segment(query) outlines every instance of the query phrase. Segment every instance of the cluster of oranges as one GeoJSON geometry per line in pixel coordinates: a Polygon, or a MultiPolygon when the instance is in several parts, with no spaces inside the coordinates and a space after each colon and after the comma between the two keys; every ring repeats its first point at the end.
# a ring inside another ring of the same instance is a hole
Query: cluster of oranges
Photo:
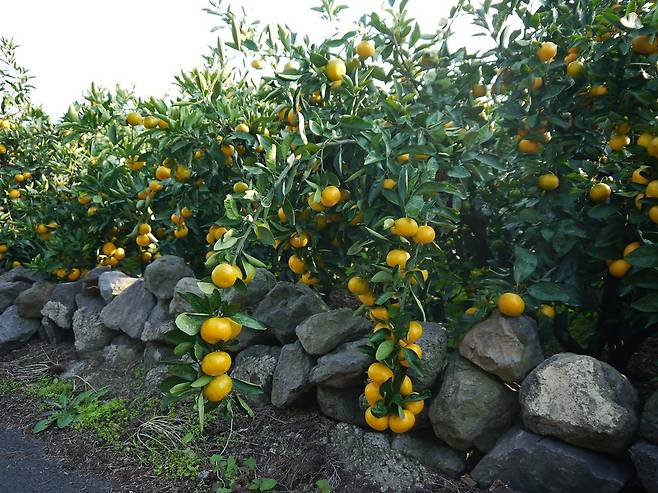
{"type": "Polygon", "coordinates": [[[140,113],[136,112],[131,112],[126,115],[126,123],[133,127],[143,125],[147,129],[153,129],[158,128],[163,129],[168,127],[168,123],[164,120],[161,119],[154,116],[150,116],[143,117],[140,113]]]}
{"type": "MultiPolygon", "coordinates": [[[[5,254],[9,252],[9,246],[3,243],[0,243],[0,261],[4,260],[5,258],[5,254]]],[[[21,265],[21,261],[15,260],[11,263],[11,267],[13,268],[17,267],[21,265]]]]}
{"type": "MultiPolygon", "coordinates": [[[[218,402],[222,400],[231,392],[233,385],[232,379],[227,373],[231,366],[232,361],[230,355],[223,350],[212,350],[201,359],[200,367],[203,374],[213,378],[203,388],[203,394],[209,402],[218,402]]],[[[212,346],[227,344],[241,333],[242,325],[229,317],[210,317],[203,322],[200,329],[200,336],[206,343],[212,346]]]]}
{"type": "Polygon", "coordinates": [[[153,235],[151,226],[147,223],[142,223],[137,225],[137,236],[135,237],[135,241],[140,250],[140,257],[142,261],[147,262],[157,259],[160,255],[157,246],[157,241],[153,235]]]}
{"type": "Polygon", "coordinates": [[[98,255],[98,264],[101,266],[109,266],[114,267],[118,265],[120,261],[124,259],[126,255],[124,248],[117,247],[113,242],[109,241],[104,243],[98,255]]]}
{"type": "Polygon", "coordinates": [[[170,218],[171,222],[175,225],[174,234],[175,238],[183,238],[189,235],[189,230],[187,225],[185,221],[193,216],[193,211],[188,207],[182,207],[179,212],[174,212],[170,218]]]}

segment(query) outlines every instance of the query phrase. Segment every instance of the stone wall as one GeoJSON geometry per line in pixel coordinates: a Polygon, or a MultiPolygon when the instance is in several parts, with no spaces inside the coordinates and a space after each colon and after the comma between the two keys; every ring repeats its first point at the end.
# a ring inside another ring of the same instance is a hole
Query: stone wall
{"type": "MultiPolygon", "coordinates": [[[[498,479],[524,492],[616,492],[637,478],[648,492],[658,493],[658,393],[652,396],[641,413],[636,392],[624,376],[607,364],[587,356],[564,353],[544,359],[535,322],[530,317],[507,318],[496,312],[469,330],[456,352],[448,351],[448,333],[439,323],[424,323],[422,340],[424,374],[413,379],[415,389],[431,388],[433,397],[418,418],[413,432],[402,435],[378,433],[365,428],[363,391],[370,359],[357,349],[366,342],[371,323],[346,309],[331,310],[313,290],[303,285],[276,281],[272,274],[260,268],[245,294],[230,289],[225,295],[253,311],[253,316],[269,328],[265,333],[244,328],[234,355],[233,375],[263,386],[264,394],[246,396],[252,406],[273,405],[282,409],[313,398],[322,414],[341,422],[330,435],[333,447],[347,467],[387,488],[398,490],[411,489],[427,469],[452,477],[468,474],[482,487],[487,488],[498,479]]],[[[21,267],[0,275],[0,353],[20,346],[36,335],[53,343],[72,339],[81,358],[100,358],[112,366],[142,360],[152,375],[151,381],[164,374],[161,362],[172,355],[163,335],[174,328],[174,317],[190,309],[180,293],[199,292],[191,269],[178,257],[164,256],[147,267],[142,280],[102,268],[92,270],[80,281],[55,284],[21,267]]]]}

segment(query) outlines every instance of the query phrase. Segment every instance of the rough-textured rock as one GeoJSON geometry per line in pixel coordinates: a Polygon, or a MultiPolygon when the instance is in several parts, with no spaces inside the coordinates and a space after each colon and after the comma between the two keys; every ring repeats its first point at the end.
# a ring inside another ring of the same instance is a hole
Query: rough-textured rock
{"type": "Polygon", "coordinates": [[[84,304],[74,312],[72,325],[74,336],[74,344],[77,352],[82,355],[88,355],[88,354],[102,349],[110,343],[118,334],[115,330],[110,329],[105,326],[101,319],[102,301],[101,297],[95,297],[79,295],[79,300],[84,304]],[[92,302],[88,299],[101,300],[92,302]]]}
{"type": "Polygon", "coordinates": [[[37,319],[26,319],[19,316],[16,306],[12,305],[3,312],[0,316],[0,353],[22,346],[34,335],[38,332],[40,323],[37,319]]]}
{"type": "Polygon", "coordinates": [[[583,493],[587,492],[606,493],[614,493],[620,490],[632,475],[632,469],[624,463],[616,461],[606,456],[572,446],[551,438],[539,436],[516,427],[510,430],[501,437],[494,448],[477,464],[471,474],[481,487],[487,488],[496,480],[501,480],[513,488],[529,493],[583,493]]]}
{"type": "Polygon", "coordinates": [[[423,329],[423,335],[417,342],[421,347],[423,352],[422,365],[423,375],[411,375],[414,382],[414,388],[417,390],[422,390],[434,387],[446,363],[446,358],[448,342],[448,335],[446,329],[441,325],[437,323],[425,322],[420,322],[423,329]]]}
{"type": "Polygon", "coordinates": [[[69,330],[63,329],[57,326],[55,322],[47,317],[43,317],[40,322],[38,333],[40,338],[52,344],[58,344],[62,342],[72,340],[73,336],[73,332],[69,330]]]}
{"type": "Polygon", "coordinates": [[[235,359],[231,375],[236,378],[261,386],[263,394],[245,394],[244,397],[250,405],[261,406],[271,403],[271,397],[272,381],[281,348],[276,346],[254,345],[239,353],[235,359]]]}
{"type": "Polygon", "coordinates": [[[108,303],[110,302],[124,290],[139,280],[136,278],[130,277],[119,271],[108,271],[100,274],[97,282],[101,297],[108,303]]]}
{"type": "Polygon", "coordinates": [[[462,473],[466,467],[466,460],[465,453],[457,451],[438,441],[432,437],[426,434],[412,433],[393,435],[391,443],[392,448],[399,451],[403,454],[413,458],[430,469],[434,470],[444,475],[455,477],[462,473]]]}
{"type": "Polygon", "coordinates": [[[164,363],[164,361],[174,359],[175,356],[171,347],[155,343],[146,343],[143,357],[144,365],[148,370],[164,363]]]}
{"type": "Polygon", "coordinates": [[[499,377],[506,382],[513,382],[522,380],[529,372],[544,360],[536,322],[528,316],[514,317],[505,317],[496,309],[491,316],[475,325],[464,337],[459,347],[460,354],[482,369],[499,377]]]}
{"type": "Polygon", "coordinates": [[[83,308],[99,312],[104,308],[105,304],[104,300],[98,295],[92,294],[84,291],[80,294],[76,295],[75,299],[77,308],[79,309],[83,308]]]}
{"type": "Polygon", "coordinates": [[[294,341],[296,337],[295,332],[297,325],[312,315],[321,312],[328,311],[328,307],[316,293],[308,286],[279,281],[272,290],[268,292],[258,305],[253,316],[271,330],[274,335],[283,345],[294,341]]]}
{"type": "Polygon", "coordinates": [[[88,294],[99,294],[99,289],[98,284],[100,275],[110,270],[110,267],[106,266],[100,266],[91,270],[84,275],[82,279],[83,287],[83,292],[86,292],[88,294]]]}
{"type": "Polygon", "coordinates": [[[276,284],[276,279],[272,273],[262,268],[258,268],[252,281],[248,284],[245,292],[240,291],[236,288],[231,288],[224,293],[224,299],[230,303],[244,306],[252,306],[260,302],[266,294],[274,288],[276,284]]]}
{"type": "Polygon", "coordinates": [[[158,301],[144,324],[144,328],[141,335],[141,340],[145,342],[153,341],[165,342],[164,334],[176,328],[174,320],[172,320],[169,314],[169,302],[165,300],[158,300],[158,301]]]}
{"type": "Polygon", "coordinates": [[[39,280],[43,280],[47,278],[47,274],[39,272],[34,272],[23,266],[19,266],[8,271],[1,275],[0,276],[0,283],[9,282],[23,281],[33,283],[39,280]]]}
{"type": "Polygon", "coordinates": [[[148,390],[153,392],[162,394],[162,392],[158,390],[158,385],[168,376],[169,370],[167,366],[160,365],[150,369],[146,374],[144,381],[144,387],[148,390]]]}
{"type": "Polygon", "coordinates": [[[312,355],[323,355],[329,353],[343,342],[359,338],[370,330],[372,323],[364,318],[354,316],[352,310],[347,308],[313,314],[298,325],[295,331],[305,351],[312,355]]]}
{"type": "Polygon", "coordinates": [[[520,393],[520,400],[523,422],[528,429],[538,434],[553,436],[572,444],[593,450],[614,454],[623,454],[629,446],[638,427],[638,417],[636,411],[638,403],[637,393],[627,379],[611,366],[592,357],[567,353],[562,353],[549,358],[531,372],[523,382],[520,393]]]}
{"type": "Polygon", "coordinates": [[[649,443],[644,441],[639,441],[630,448],[630,453],[631,459],[635,467],[639,481],[648,493],[658,493],[658,446],[649,443]]]}
{"type": "Polygon", "coordinates": [[[143,280],[140,279],[135,282],[125,289],[104,308],[101,313],[101,319],[107,327],[115,330],[122,331],[131,337],[136,339],[140,338],[145,322],[150,314],[156,302],[154,296],[144,288],[143,280]]]}
{"type": "Polygon", "coordinates": [[[158,299],[169,300],[173,298],[174,293],[174,289],[179,280],[186,277],[193,277],[194,273],[181,257],[170,255],[163,255],[145,268],[143,277],[146,289],[155,295],[158,299]]]}
{"type": "Polygon", "coordinates": [[[140,340],[131,338],[124,334],[121,334],[113,339],[110,345],[106,346],[103,350],[103,355],[106,365],[119,366],[131,364],[138,362],[143,357],[144,347],[140,340]]]}
{"type": "Polygon", "coordinates": [[[406,491],[423,484],[423,478],[427,473],[427,469],[416,461],[407,457],[400,452],[391,448],[390,443],[390,438],[387,434],[367,431],[345,423],[339,423],[330,433],[330,440],[331,448],[346,469],[377,484],[384,491],[393,491],[397,492],[406,491]]]}
{"type": "Polygon", "coordinates": [[[72,323],[73,315],[77,308],[76,297],[82,290],[82,281],[57,284],[51,294],[49,301],[46,302],[41,311],[42,315],[51,319],[58,327],[69,330],[72,328],[72,323]]]}
{"type": "Polygon", "coordinates": [[[243,326],[241,333],[236,340],[232,341],[231,352],[239,352],[249,347],[256,345],[278,345],[279,341],[268,331],[260,330],[256,330],[243,326]]]}
{"type": "Polygon", "coordinates": [[[42,318],[41,310],[45,304],[50,298],[55,285],[54,283],[47,281],[36,281],[30,288],[23,291],[16,297],[14,304],[17,306],[19,315],[24,318],[42,318]]]}
{"type": "Polygon", "coordinates": [[[449,445],[459,450],[466,450],[474,446],[485,452],[493,447],[497,438],[511,426],[518,408],[517,396],[495,377],[483,371],[459,355],[452,355],[449,359],[440,388],[430,404],[429,415],[435,434],[449,445]]]}
{"type": "Polygon", "coordinates": [[[169,313],[174,320],[179,314],[192,311],[192,308],[188,302],[183,298],[182,294],[191,293],[199,296],[203,296],[203,292],[198,287],[198,280],[193,277],[182,277],[177,283],[174,289],[173,297],[169,306],[169,313]]]}
{"type": "Polygon", "coordinates": [[[313,385],[320,385],[338,388],[343,388],[356,386],[364,383],[368,366],[372,363],[372,358],[358,350],[359,346],[366,345],[369,341],[366,339],[359,340],[345,343],[340,346],[330,353],[319,358],[316,365],[311,371],[309,379],[313,385]]]}
{"type": "Polygon", "coordinates": [[[346,389],[337,389],[330,387],[318,386],[316,390],[316,397],[320,410],[324,415],[341,422],[365,426],[364,412],[360,406],[360,396],[364,389],[360,387],[354,387],[346,389]]]}
{"type": "Polygon", "coordinates": [[[640,425],[640,433],[643,438],[655,444],[658,444],[658,392],[656,390],[646,402],[642,413],[640,425]]]}
{"type": "Polygon", "coordinates": [[[23,292],[29,289],[32,285],[31,283],[24,281],[10,281],[0,283],[0,313],[4,312],[9,306],[13,304],[18,296],[23,292]]]}
{"type": "Polygon", "coordinates": [[[309,376],[314,363],[313,357],[307,354],[303,349],[300,342],[296,342],[282,346],[275,371],[273,375],[271,397],[272,404],[277,407],[285,407],[290,405],[310,388],[309,376]]]}

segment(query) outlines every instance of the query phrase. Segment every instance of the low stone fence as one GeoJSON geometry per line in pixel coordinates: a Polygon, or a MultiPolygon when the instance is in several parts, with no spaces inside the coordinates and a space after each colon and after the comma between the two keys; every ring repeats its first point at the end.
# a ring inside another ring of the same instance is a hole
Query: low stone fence
{"type": "MultiPolygon", "coordinates": [[[[423,322],[423,376],[414,379],[414,389],[431,389],[433,396],[418,417],[413,431],[399,436],[374,432],[365,427],[363,390],[370,359],[357,349],[366,342],[372,323],[346,308],[331,310],[313,290],[301,284],[278,282],[270,272],[260,268],[245,294],[231,289],[225,293],[232,302],[246,306],[269,330],[265,332],[244,328],[234,353],[233,376],[261,385],[265,393],[245,396],[252,406],[292,407],[301,399],[315,398],[321,413],[340,422],[330,434],[333,448],[347,467],[388,489],[401,490],[412,488],[428,469],[453,477],[468,473],[483,488],[499,479],[517,490],[533,493],[618,492],[636,476],[649,493],[658,493],[658,393],[652,395],[641,412],[636,391],[624,376],[607,364],[587,356],[563,353],[544,359],[535,322],[530,317],[507,318],[496,312],[472,328],[462,341],[457,352],[448,351],[448,332],[440,324],[423,322]]],[[[0,274],[0,353],[21,346],[36,334],[52,343],[72,339],[81,358],[102,358],[106,364],[119,365],[142,359],[149,371],[147,380],[156,381],[166,373],[161,362],[172,357],[171,348],[164,344],[164,334],[173,329],[175,316],[191,309],[180,293],[200,293],[190,268],[178,257],[164,256],[147,267],[142,280],[102,268],[94,269],[79,281],[56,284],[21,267],[0,274]]]]}

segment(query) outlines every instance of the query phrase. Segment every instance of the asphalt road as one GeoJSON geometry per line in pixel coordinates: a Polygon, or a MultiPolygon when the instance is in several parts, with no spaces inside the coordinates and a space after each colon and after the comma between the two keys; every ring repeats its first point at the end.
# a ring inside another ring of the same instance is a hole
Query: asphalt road
{"type": "Polygon", "coordinates": [[[0,430],[0,492],[7,493],[79,493],[83,492],[103,493],[117,491],[110,482],[95,477],[86,477],[71,471],[65,471],[56,461],[45,456],[41,443],[36,439],[14,430],[0,430]]]}

